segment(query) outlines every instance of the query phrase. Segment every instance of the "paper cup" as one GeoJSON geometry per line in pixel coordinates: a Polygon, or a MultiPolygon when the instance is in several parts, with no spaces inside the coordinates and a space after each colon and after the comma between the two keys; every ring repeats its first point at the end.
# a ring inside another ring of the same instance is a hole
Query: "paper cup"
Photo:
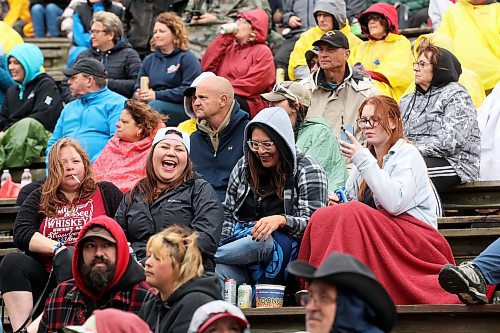
{"type": "Polygon", "coordinates": [[[256,308],[275,308],[283,306],[283,301],[285,286],[280,285],[263,284],[256,285],[256,308]]]}

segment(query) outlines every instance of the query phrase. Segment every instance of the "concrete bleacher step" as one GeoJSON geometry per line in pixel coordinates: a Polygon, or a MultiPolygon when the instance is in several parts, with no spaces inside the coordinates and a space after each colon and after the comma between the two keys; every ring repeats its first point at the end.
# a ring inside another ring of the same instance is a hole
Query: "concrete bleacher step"
{"type": "Polygon", "coordinates": [[[448,210],[457,210],[459,211],[475,209],[500,209],[500,181],[472,181],[454,187],[440,194],[442,202],[443,209],[448,210]]]}
{"type": "Polygon", "coordinates": [[[60,82],[63,80],[64,76],[62,70],[66,65],[70,43],[67,38],[54,38],[24,38],[25,42],[34,44],[38,46],[41,50],[44,56],[44,66],[47,74],[53,77],[55,81],[60,82]]]}
{"type": "MultiPolygon", "coordinates": [[[[486,305],[467,306],[465,305],[403,305],[397,306],[398,320],[392,332],[396,333],[423,332],[429,333],[436,332],[459,332],[463,333],[496,332],[500,331],[500,304],[490,304],[486,305]]],[[[253,333],[279,333],[305,331],[305,311],[303,307],[285,307],[283,308],[256,308],[243,310],[251,325],[251,329],[253,333]]]]}

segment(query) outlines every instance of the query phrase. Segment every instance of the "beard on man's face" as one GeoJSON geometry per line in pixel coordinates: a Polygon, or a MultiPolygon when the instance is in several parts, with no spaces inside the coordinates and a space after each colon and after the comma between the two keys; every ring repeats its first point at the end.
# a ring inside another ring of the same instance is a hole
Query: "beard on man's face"
{"type": "Polygon", "coordinates": [[[101,291],[106,288],[113,278],[116,270],[116,264],[110,262],[104,258],[96,257],[89,265],[82,262],[80,270],[81,275],[87,287],[91,290],[97,292],[101,291]],[[107,267],[94,267],[98,263],[105,263],[107,267]]]}

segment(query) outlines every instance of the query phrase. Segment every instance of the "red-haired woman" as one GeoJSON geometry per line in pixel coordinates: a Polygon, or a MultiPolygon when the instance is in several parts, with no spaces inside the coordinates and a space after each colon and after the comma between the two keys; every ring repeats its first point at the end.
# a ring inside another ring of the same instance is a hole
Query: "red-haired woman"
{"type": "Polygon", "coordinates": [[[447,242],[437,230],[437,217],[440,213],[439,200],[428,176],[425,163],[419,151],[404,137],[400,110],[394,99],[386,96],[375,96],[366,100],[359,108],[357,123],[367,143],[367,148],[363,148],[353,135],[347,132],[351,142],[341,141],[341,152],[346,158],[351,158],[355,167],[352,172],[346,186],[347,195],[354,201],[337,205],[338,199],[335,195],[330,197],[330,207],[318,210],[311,218],[306,230],[298,257],[318,266],[333,251],[352,254],[369,266],[391,295],[396,304],[437,304],[456,303],[456,299],[443,292],[438,283],[437,276],[442,265],[454,261],[452,252],[447,242]]]}

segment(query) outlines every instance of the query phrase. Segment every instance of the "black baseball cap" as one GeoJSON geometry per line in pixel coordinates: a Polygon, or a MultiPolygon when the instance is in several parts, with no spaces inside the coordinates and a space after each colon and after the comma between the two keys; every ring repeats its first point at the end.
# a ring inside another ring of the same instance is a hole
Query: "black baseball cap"
{"type": "Polygon", "coordinates": [[[68,68],[63,68],[63,74],[69,77],[75,75],[79,73],[83,73],[94,76],[103,78],[107,78],[107,72],[103,64],[97,60],[92,58],[85,58],[77,61],[72,67],[68,68]]]}
{"type": "Polygon", "coordinates": [[[322,43],[326,43],[332,46],[339,48],[349,49],[349,43],[347,38],[341,31],[337,30],[331,30],[322,35],[320,39],[315,41],[312,45],[314,46],[318,46],[322,43]]]}

